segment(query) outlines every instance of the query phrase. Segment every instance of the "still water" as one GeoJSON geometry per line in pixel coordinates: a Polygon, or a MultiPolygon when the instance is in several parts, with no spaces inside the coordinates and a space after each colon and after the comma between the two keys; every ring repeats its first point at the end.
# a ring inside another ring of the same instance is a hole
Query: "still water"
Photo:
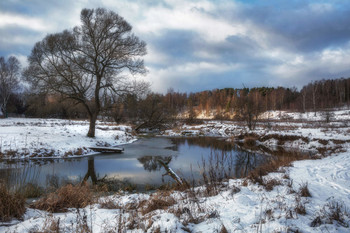
{"type": "Polygon", "coordinates": [[[69,159],[54,159],[23,161],[10,163],[6,162],[0,162],[0,179],[6,179],[11,183],[34,183],[44,187],[49,185],[62,183],[74,183],[81,182],[84,178],[91,182],[102,181],[112,181],[116,183],[132,185],[141,190],[147,185],[156,187],[174,181],[166,172],[165,164],[181,177],[190,180],[200,181],[202,177],[203,172],[208,170],[211,165],[214,170],[224,171],[231,177],[241,177],[247,174],[251,170],[266,160],[266,156],[245,151],[230,143],[221,138],[196,137],[192,138],[175,138],[152,137],[148,138],[142,138],[131,144],[124,145],[124,152],[119,154],[99,154],[81,158],[69,159]]]}

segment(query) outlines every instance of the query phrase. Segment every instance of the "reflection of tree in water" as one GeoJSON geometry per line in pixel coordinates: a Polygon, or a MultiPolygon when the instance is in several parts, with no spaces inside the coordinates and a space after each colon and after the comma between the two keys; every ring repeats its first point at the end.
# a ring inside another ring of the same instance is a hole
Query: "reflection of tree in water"
{"type": "Polygon", "coordinates": [[[238,177],[244,177],[248,175],[248,172],[254,169],[261,164],[262,164],[265,157],[252,152],[244,151],[240,151],[240,152],[236,154],[235,172],[235,176],[238,177]]]}
{"type": "Polygon", "coordinates": [[[236,145],[221,138],[209,137],[190,137],[188,138],[171,138],[172,142],[177,146],[185,144],[186,143],[186,141],[189,146],[194,145],[199,146],[204,148],[208,148],[209,147],[213,149],[219,149],[217,150],[228,151],[237,150],[237,146],[236,145]]]}
{"type": "Polygon", "coordinates": [[[89,178],[90,176],[91,178],[91,180],[93,184],[96,184],[98,182],[95,170],[94,161],[94,159],[93,158],[88,160],[88,170],[86,174],[83,179],[83,181],[87,181],[89,178]]]}
{"type": "Polygon", "coordinates": [[[163,167],[162,163],[166,164],[167,165],[171,162],[172,158],[172,156],[144,156],[140,158],[137,159],[143,165],[144,169],[150,172],[153,171],[158,171],[163,167]]]}
{"type": "Polygon", "coordinates": [[[158,171],[162,168],[164,168],[166,172],[162,176],[162,180],[164,183],[164,176],[168,175],[174,179],[178,184],[182,184],[182,180],[169,166],[169,164],[172,160],[173,156],[144,156],[140,158],[138,158],[139,162],[143,164],[144,169],[151,172],[152,171],[158,171]]]}

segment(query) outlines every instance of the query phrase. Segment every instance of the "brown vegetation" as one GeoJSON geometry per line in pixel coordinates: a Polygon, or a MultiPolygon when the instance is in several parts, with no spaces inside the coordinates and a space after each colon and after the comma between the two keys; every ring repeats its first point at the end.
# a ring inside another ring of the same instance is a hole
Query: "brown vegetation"
{"type": "Polygon", "coordinates": [[[293,153],[289,153],[285,155],[277,156],[273,158],[268,162],[260,166],[253,170],[248,174],[247,179],[253,181],[251,182],[257,183],[261,185],[264,185],[265,183],[263,179],[263,176],[267,175],[269,173],[278,171],[280,167],[290,166],[290,165],[293,161],[305,159],[309,158],[311,157],[295,152],[293,153]]]}
{"type": "Polygon", "coordinates": [[[163,192],[160,192],[155,195],[151,197],[151,199],[147,201],[147,203],[144,202],[142,208],[141,213],[144,215],[153,211],[160,209],[166,209],[171,206],[175,204],[176,202],[174,198],[170,196],[163,192]]]}
{"type": "Polygon", "coordinates": [[[300,185],[299,192],[300,196],[305,197],[311,197],[311,196],[310,192],[308,188],[308,183],[304,183],[300,185]]]}
{"type": "Polygon", "coordinates": [[[13,218],[21,218],[25,212],[25,198],[21,195],[19,193],[15,192],[14,193],[8,190],[6,186],[4,184],[0,184],[0,221],[9,221],[13,218]]]}
{"type": "Polygon", "coordinates": [[[74,186],[69,184],[60,188],[55,192],[47,194],[46,196],[38,200],[38,201],[31,205],[31,207],[38,209],[44,210],[50,212],[65,212],[69,208],[83,208],[88,205],[93,203],[94,199],[91,191],[88,185],[84,184],[82,185],[78,185],[74,186]]]}

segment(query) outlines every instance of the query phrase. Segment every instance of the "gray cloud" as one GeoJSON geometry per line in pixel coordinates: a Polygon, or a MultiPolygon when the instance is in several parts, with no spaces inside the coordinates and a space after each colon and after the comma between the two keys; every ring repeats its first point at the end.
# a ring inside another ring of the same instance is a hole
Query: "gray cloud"
{"type": "Polygon", "coordinates": [[[347,77],[350,73],[350,16],[350,4],[340,0],[311,2],[307,1],[280,1],[276,0],[251,2],[222,0],[214,1],[198,0],[189,2],[184,0],[144,1],[111,0],[53,1],[46,1],[31,0],[0,1],[0,17],[13,17],[13,23],[0,23],[0,57],[15,54],[27,56],[36,41],[40,40],[48,33],[58,32],[77,25],[79,21],[79,13],[82,8],[105,7],[118,12],[133,25],[136,35],[147,42],[150,53],[144,58],[150,72],[147,78],[153,83],[154,90],[164,92],[170,87],[182,91],[195,91],[216,88],[266,85],[295,85],[299,87],[312,80],[326,78],[347,77]],[[33,25],[24,25],[27,19],[33,25]],[[23,16],[17,20],[15,16],[23,16]]]}

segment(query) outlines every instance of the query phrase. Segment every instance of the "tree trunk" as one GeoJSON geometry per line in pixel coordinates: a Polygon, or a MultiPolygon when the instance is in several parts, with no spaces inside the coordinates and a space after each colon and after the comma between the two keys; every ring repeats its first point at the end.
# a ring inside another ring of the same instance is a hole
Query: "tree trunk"
{"type": "Polygon", "coordinates": [[[95,129],[97,117],[98,113],[94,113],[90,116],[89,117],[90,122],[89,129],[87,136],[92,138],[95,137],[95,129]]]}
{"type": "Polygon", "coordinates": [[[88,170],[85,176],[84,177],[83,182],[86,182],[87,181],[90,176],[91,178],[91,180],[93,184],[97,184],[97,178],[95,170],[94,161],[94,159],[89,159],[88,162],[88,170]]]}
{"type": "Polygon", "coordinates": [[[303,113],[307,112],[306,111],[306,92],[302,92],[302,99],[303,113]]]}

